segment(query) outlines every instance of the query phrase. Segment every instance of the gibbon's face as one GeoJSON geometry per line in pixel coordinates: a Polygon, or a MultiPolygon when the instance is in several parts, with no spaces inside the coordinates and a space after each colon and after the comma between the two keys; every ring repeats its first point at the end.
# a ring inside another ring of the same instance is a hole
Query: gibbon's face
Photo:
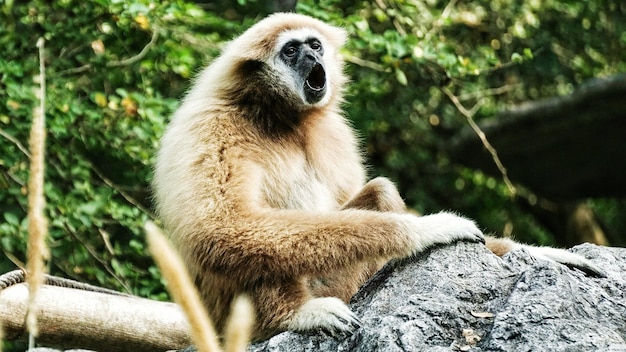
{"type": "Polygon", "coordinates": [[[298,95],[305,105],[314,106],[324,105],[329,99],[330,95],[326,66],[324,59],[325,50],[323,40],[321,35],[315,31],[310,29],[302,29],[288,31],[280,35],[275,51],[274,63],[282,76],[288,78],[287,83],[294,92],[298,95]]]}

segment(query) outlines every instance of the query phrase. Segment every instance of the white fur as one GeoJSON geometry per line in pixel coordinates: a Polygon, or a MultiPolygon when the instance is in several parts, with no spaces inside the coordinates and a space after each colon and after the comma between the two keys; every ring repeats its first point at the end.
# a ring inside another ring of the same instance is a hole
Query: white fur
{"type": "Polygon", "coordinates": [[[310,211],[327,211],[336,209],[338,205],[327,186],[322,183],[316,175],[314,170],[308,165],[304,155],[295,155],[293,154],[277,157],[271,165],[267,165],[266,168],[271,169],[270,175],[283,175],[282,182],[275,182],[274,177],[267,177],[262,181],[263,192],[271,207],[282,209],[296,209],[310,211]]]}
{"type": "Polygon", "coordinates": [[[437,244],[446,244],[463,239],[473,241],[484,241],[483,235],[481,231],[472,220],[447,212],[440,212],[440,213],[418,217],[410,214],[401,214],[397,216],[404,217],[412,231],[409,230],[410,235],[414,242],[414,253],[422,251],[427,248],[437,244]]]}
{"type": "Polygon", "coordinates": [[[356,316],[343,301],[334,297],[322,297],[312,299],[308,301],[300,307],[293,317],[288,320],[285,324],[288,330],[303,331],[317,329],[323,329],[332,332],[352,331],[354,327],[362,325],[356,316]]]}
{"type": "Polygon", "coordinates": [[[593,263],[582,256],[560,248],[544,247],[539,247],[527,245],[520,245],[518,246],[526,250],[534,257],[538,259],[561,263],[570,266],[588,270],[600,275],[604,275],[604,271],[593,264],[593,263]]]}

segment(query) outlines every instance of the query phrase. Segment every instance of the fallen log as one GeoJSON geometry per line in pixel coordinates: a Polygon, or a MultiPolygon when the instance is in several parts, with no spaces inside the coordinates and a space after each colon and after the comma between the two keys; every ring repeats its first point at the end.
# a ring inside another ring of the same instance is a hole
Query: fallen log
{"type": "MultiPolygon", "coordinates": [[[[190,344],[188,323],[186,317],[175,303],[156,301],[124,294],[116,294],[103,290],[99,292],[82,289],[44,285],[38,294],[39,310],[37,314],[39,327],[38,343],[53,347],[90,349],[101,352],[144,351],[164,351],[182,348],[190,344]]],[[[0,319],[4,328],[4,338],[8,340],[25,340],[29,337],[25,327],[25,321],[29,291],[26,283],[17,283],[0,289],[0,319]]]]}

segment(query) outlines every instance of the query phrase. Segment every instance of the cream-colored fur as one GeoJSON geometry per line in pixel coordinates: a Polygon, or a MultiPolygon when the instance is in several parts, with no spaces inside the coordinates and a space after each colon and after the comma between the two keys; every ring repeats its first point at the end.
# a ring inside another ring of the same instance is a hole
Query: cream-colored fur
{"type": "Polygon", "coordinates": [[[153,184],[158,211],[171,237],[187,264],[218,331],[223,333],[227,312],[235,296],[245,294],[253,300],[257,313],[254,339],[263,339],[285,329],[302,330],[322,328],[331,331],[349,330],[359,323],[345,304],[365,281],[389,259],[409,256],[431,246],[461,240],[482,241],[482,234],[472,221],[449,213],[442,213],[420,217],[406,213],[404,204],[394,185],[388,179],[376,178],[368,183],[354,132],[341,114],[342,92],[345,81],[342,59],[337,52],[346,39],[345,31],[306,16],[292,14],[276,14],[262,20],[229,44],[218,58],[200,74],[164,134],[158,154],[153,184]],[[282,46],[291,38],[303,41],[313,37],[321,42],[327,89],[325,95],[316,103],[308,103],[292,80],[293,72],[278,57],[282,46]]]}

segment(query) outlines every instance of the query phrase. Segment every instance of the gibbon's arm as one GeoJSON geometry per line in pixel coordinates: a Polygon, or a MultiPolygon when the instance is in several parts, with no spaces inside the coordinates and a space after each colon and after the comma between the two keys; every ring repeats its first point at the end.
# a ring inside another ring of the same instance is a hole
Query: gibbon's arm
{"type": "Polygon", "coordinates": [[[363,210],[353,210],[322,212],[309,212],[294,210],[277,210],[267,209],[252,216],[238,217],[229,226],[203,227],[204,221],[198,221],[195,236],[187,241],[194,244],[193,258],[198,258],[200,265],[221,272],[228,272],[244,281],[253,282],[260,278],[294,278],[306,275],[320,275],[344,268],[357,262],[380,258],[404,257],[421,251],[436,244],[444,244],[459,240],[482,241],[482,233],[472,221],[447,213],[418,217],[408,214],[381,213],[363,210]]]}
{"type": "Polygon", "coordinates": [[[522,244],[506,238],[497,238],[489,236],[485,236],[485,244],[495,255],[502,256],[511,251],[522,249],[526,250],[534,257],[538,259],[557,262],[573,268],[579,269],[589,275],[599,277],[607,277],[604,271],[582,256],[563,249],[550,247],[540,247],[522,244]]]}

